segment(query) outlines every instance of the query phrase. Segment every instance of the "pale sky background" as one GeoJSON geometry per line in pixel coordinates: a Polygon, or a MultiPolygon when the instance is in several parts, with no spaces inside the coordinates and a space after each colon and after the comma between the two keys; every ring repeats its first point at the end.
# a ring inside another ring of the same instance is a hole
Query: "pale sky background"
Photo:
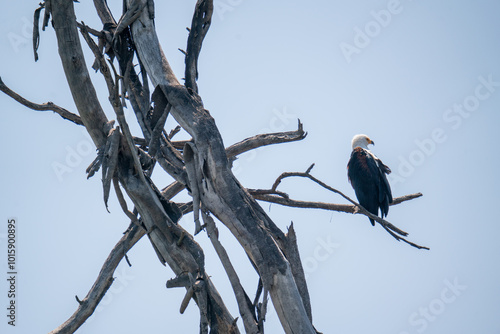
{"type": "MultiPolygon", "coordinates": [[[[500,121],[500,3],[496,1],[272,1],[217,0],[213,22],[201,52],[199,88],[205,104],[215,119],[227,146],[257,133],[296,129],[296,118],[300,118],[308,135],[304,141],[265,148],[240,156],[234,172],[245,187],[268,188],[282,171],[303,171],[314,162],[313,175],[354,198],[354,192],[347,181],[346,170],[352,135],[366,132],[376,143],[373,152],[394,170],[391,180],[394,197],[422,191],[424,197],[390,208],[388,220],[410,233],[410,240],[430,247],[431,251],[419,250],[394,240],[380,226],[372,227],[364,216],[261,204],[282,230],[294,222],[311,295],[315,328],[325,333],[357,334],[362,333],[389,334],[500,333],[500,297],[498,191],[500,185],[497,146],[500,121]]],[[[34,112],[0,93],[0,125],[2,157],[0,168],[0,268],[1,333],[47,333],[62,323],[78,308],[74,296],[84,297],[93,284],[101,265],[129,223],[112,194],[109,215],[103,204],[100,174],[87,181],[85,169],[95,157],[95,149],[83,129],[50,112],[34,112]],[[17,327],[7,326],[6,225],[9,217],[17,218],[18,272],[17,327]],[[66,173],[56,172],[55,166],[66,166],[66,173]]],[[[119,265],[114,283],[98,310],[76,333],[197,333],[199,320],[198,308],[192,302],[183,316],[178,312],[185,290],[165,288],[165,282],[175,274],[160,264],[148,240],[143,238],[128,254],[133,266],[119,265]]],[[[38,104],[49,101],[76,112],[61,66],[52,27],[41,33],[39,61],[35,64],[31,45],[32,16],[39,1],[9,2],[0,13],[0,76],[9,87],[38,104]]],[[[156,1],[156,26],[163,49],[179,78],[183,77],[184,57],[177,49],[185,47],[195,1],[156,1]]],[[[195,237],[205,250],[208,271],[234,317],[240,316],[230,286],[205,232],[195,237]]],[[[221,237],[251,299],[257,285],[257,276],[234,238],[220,222],[221,237]]],[[[304,179],[288,179],[279,187],[295,199],[343,203],[347,202],[304,179]]],[[[76,5],[78,19],[97,29],[102,28],[89,0],[76,5]]],[[[115,120],[101,74],[91,74],[108,117],[115,120]]],[[[275,312],[269,312],[266,325],[267,333],[283,333],[275,312]]],[[[153,177],[160,188],[172,182],[158,167],[153,177]]],[[[194,231],[191,214],[180,221],[187,230],[194,231]]],[[[113,1],[115,17],[119,16],[122,1],[113,1]]],[[[86,50],[88,67],[94,61],[86,50]]],[[[177,200],[189,200],[184,193],[177,200]]]]}

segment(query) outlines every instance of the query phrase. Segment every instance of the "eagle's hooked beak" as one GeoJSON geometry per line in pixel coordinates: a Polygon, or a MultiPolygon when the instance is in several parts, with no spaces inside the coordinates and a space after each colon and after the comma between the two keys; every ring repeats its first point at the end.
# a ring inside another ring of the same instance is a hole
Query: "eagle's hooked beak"
{"type": "Polygon", "coordinates": [[[369,144],[375,145],[374,140],[373,142],[370,138],[369,140],[369,144]]]}

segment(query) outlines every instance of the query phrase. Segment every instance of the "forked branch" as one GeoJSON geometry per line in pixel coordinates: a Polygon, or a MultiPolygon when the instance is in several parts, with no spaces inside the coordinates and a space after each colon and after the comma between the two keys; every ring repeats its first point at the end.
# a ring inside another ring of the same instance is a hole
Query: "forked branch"
{"type": "MultiPolygon", "coordinates": [[[[376,221],[392,236],[398,241],[402,241],[410,245],[419,249],[429,249],[428,247],[422,246],[409,241],[403,237],[408,236],[408,233],[400,229],[389,222],[369,212],[358,203],[347,196],[340,191],[328,185],[310,174],[314,164],[313,164],[304,172],[285,172],[280,175],[269,190],[254,190],[250,189],[249,192],[257,199],[293,207],[310,208],[316,208],[334,211],[353,213],[360,213],[376,221]],[[290,177],[305,177],[320,185],[321,187],[338,194],[348,201],[353,205],[324,203],[320,202],[307,202],[290,199],[288,195],[278,191],[277,188],[283,179],[290,177]]],[[[391,205],[395,205],[415,198],[421,197],[422,193],[418,193],[395,198],[391,205]]]]}

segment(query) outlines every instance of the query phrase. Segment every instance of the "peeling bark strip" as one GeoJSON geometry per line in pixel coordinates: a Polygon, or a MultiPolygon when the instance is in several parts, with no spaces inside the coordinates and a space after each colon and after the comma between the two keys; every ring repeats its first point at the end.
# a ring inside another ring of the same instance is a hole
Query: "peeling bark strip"
{"type": "MultiPolygon", "coordinates": [[[[194,91],[190,92],[184,87],[180,85],[172,71],[162,51],[157,38],[153,22],[147,12],[143,11],[138,20],[131,25],[133,37],[139,57],[152,81],[155,86],[160,86],[172,107],[171,113],[176,120],[193,138],[197,151],[199,166],[194,167],[203,172],[199,182],[201,203],[227,226],[243,247],[256,266],[265,286],[268,290],[283,327],[286,333],[316,333],[308,316],[288,262],[276,242],[267,231],[267,226],[276,226],[255,201],[238,182],[230,170],[222,139],[213,119],[203,107],[200,97],[194,91]]],[[[128,0],[127,4],[131,8],[135,1],[128,0]]]]}

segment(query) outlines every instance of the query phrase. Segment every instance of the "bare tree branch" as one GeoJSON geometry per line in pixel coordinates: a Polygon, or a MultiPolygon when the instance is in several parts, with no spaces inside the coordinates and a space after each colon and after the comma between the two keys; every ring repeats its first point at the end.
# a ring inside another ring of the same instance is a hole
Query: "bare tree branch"
{"type": "MultiPolygon", "coordinates": [[[[248,189],[249,192],[255,199],[259,200],[291,207],[301,208],[322,209],[330,211],[336,211],[354,214],[359,212],[356,212],[357,206],[352,204],[342,204],[307,201],[302,201],[289,198],[288,194],[270,190],[252,189],[248,189]]],[[[406,201],[414,199],[422,196],[422,193],[416,193],[399,197],[393,199],[393,202],[389,205],[396,205],[406,201]]]]}
{"type": "Polygon", "coordinates": [[[97,97],[95,89],[91,81],[89,73],[87,69],[81,46],[76,24],[76,18],[72,1],[55,0],[51,0],[51,6],[52,20],[58,43],[58,48],[64,71],[74,100],[83,122],[96,146],[100,147],[105,143],[108,131],[107,126],[108,120],[97,97]]]}
{"type": "Polygon", "coordinates": [[[51,110],[58,114],[63,118],[72,122],[78,125],[83,125],[81,118],[77,115],[63,108],[58,106],[51,102],[49,102],[42,104],[37,104],[30,101],[24,98],[6,86],[0,76],[0,90],[21,104],[33,110],[40,111],[46,111],[51,110]]]}
{"type": "MultiPolygon", "coordinates": [[[[359,207],[355,205],[345,204],[339,204],[319,202],[303,201],[295,200],[290,198],[265,192],[273,192],[270,190],[257,190],[249,189],[249,191],[255,199],[291,207],[300,208],[305,208],[322,209],[330,211],[334,211],[350,213],[363,213],[359,211],[359,207]]],[[[385,226],[381,224],[383,228],[397,240],[402,241],[416,248],[429,250],[428,247],[419,245],[409,241],[393,232],[385,226]]],[[[398,197],[393,199],[393,201],[390,205],[396,205],[409,200],[423,196],[421,193],[417,193],[398,197]]]]}
{"type": "Polygon", "coordinates": [[[295,176],[296,177],[303,177],[308,178],[322,187],[328,190],[338,194],[350,202],[357,207],[359,212],[373,219],[383,226],[388,228],[397,233],[403,236],[407,236],[408,233],[396,227],[387,221],[371,213],[364,208],[356,202],[338,190],[330,186],[311,175],[310,172],[314,165],[313,163],[307,170],[306,172],[285,172],[280,175],[276,180],[271,188],[272,191],[276,191],[276,189],[283,179],[286,178],[295,176]]]}
{"type": "MultiPolygon", "coordinates": [[[[307,133],[303,131],[303,125],[298,119],[298,129],[294,131],[260,134],[247,138],[226,148],[226,152],[228,159],[256,148],[276,144],[296,141],[304,139],[306,137],[307,133]]],[[[172,143],[175,148],[182,149],[187,141],[188,140],[182,141],[173,141],[172,143]]]]}
{"type": "Polygon", "coordinates": [[[305,138],[307,134],[303,129],[303,125],[298,119],[298,130],[293,131],[274,133],[261,134],[248,138],[247,138],[242,141],[232,145],[226,149],[227,157],[233,157],[253,149],[264,146],[275,144],[290,142],[301,140],[305,138]]]}
{"type": "Polygon", "coordinates": [[[185,72],[185,86],[198,93],[198,88],[196,82],[198,78],[198,59],[201,49],[203,40],[210,27],[213,10],[213,0],[198,0],[196,4],[195,11],[193,16],[191,28],[189,31],[185,61],[186,65],[185,72]]]}
{"type": "MultiPolygon", "coordinates": [[[[270,190],[248,190],[254,195],[256,199],[272,202],[288,206],[307,208],[315,208],[352,213],[360,213],[376,221],[392,236],[398,241],[402,241],[416,248],[429,250],[428,247],[419,245],[409,241],[401,236],[407,236],[408,233],[398,228],[386,220],[379,217],[369,212],[359,204],[338,190],[330,186],[311,175],[310,172],[314,166],[313,164],[304,172],[284,172],[275,181],[270,190]],[[351,205],[346,205],[316,202],[308,202],[292,200],[287,196],[277,192],[277,188],[283,179],[290,177],[304,177],[309,179],[326,189],[340,195],[353,204],[351,205]]],[[[422,193],[417,193],[394,199],[392,205],[398,204],[415,198],[421,197],[422,193]]]]}
{"type": "MultiPolygon", "coordinates": [[[[207,227],[207,233],[231,283],[246,333],[263,334],[269,295],[286,333],[317,333],[312,323],[312,308],[293,223],[285,234],[269,217],[255,199],[289,206],[322,209],[362,214],[374,219],[394,238],[417,248],[429,249],[402,238],[408,234],[387,221],[372,214],[341,192],[310,175],[313,164],[304,173],[294,172],[281,173],[270,189],[245,189],[231,172],[232,162],[237,155],[262,146],[300,140],[307,136],[299,119],[298,130],[257,135],[225,148],[214,120],[204,106],[197,87],[198,61],[203,41],[210,27],[213,10],[213,0],[197,0],[185,54],[185,85],[180,84],[162,51],[155,30],[153,0],[124,0],[124,13],[117,24],[105,0],[94,0],[94,4],[103,24],[102,32],[89,28],[82,22],[77,24],[72,1],[60,0],[47,0],[34,12],[33,45],[36,59],[39,40],[39,22],[41,10],[45,10],[42,27],[46,27],[52,14],[61,61],[80,117],[50,102],[41,105],[30,102],[12,91],[0,80],[0,90],[33,110],[53,110],[64,118],[86,127],[98,149],[97,157],[87,170],[90,178],[102,165],[104,198],[106,209],[112,181],[121,208],[133,223],[108,256],[92,288],[83,300],[76,297],[79,305],[75,313],[52,333],[72,333],[92,314],[113,281],[113,272],[127,252],[143,235],[147,235],[161,263],[169,265],[177,277],[167,282],[167,288],[183,287],[187,290],[180,309],[183,313],[192,298],[196,301],[200,314],[200,333],[240,333],[234,320],[205,270],[205,255],[199,244],[178,222],[183,213],[194,211],[195,234],[207,227]],[[233,234],[247,254],[259,277],[259,286],[254,303],[249,299],[229,258],[219,239],[213,216],[217,217],[233,234]],[[277,189],[282,180],[291,176],[307,178],[324,188],[340,195],[352,204],[339,204],[297,201],[277,189]],[[92,68],[101,72],[107,85],[109,98],[120,126],[113,129],[113,121],[108,122],[98,99],[84,60],[77,26],[95,57],[92,68]],[[176,181],[160,192],[151,179],[156,161],[176,181]],[[129,100],[141,129],[143,138],[132,137],[123,110],[129,100]],[[178,205],[170,200],[185,187],[193,198],[192,202],[178,205]],[[181,125],[168,134],[163,127],[169,114],[181,125]],[[190,140],[171,142],[172,138],[181,127],[191,136],[190,140]],[[136,207],[130,213],[121,187],[136,207]],[[135,71],[134,61],[140,64],[141,78],[135,71]],[[153,83],[155,90],[150,96],[148,80],[153,83]],[[205,225],[201,226],[199,216],[201,212],[205,225]]],[[[413,194],[394,199],[393,205],[422,196],[413,194]]]]}
{"type": "Polygon", "coordinates": [[[402,241],[418,249],[423,249],[430,250],[430,248],[425,246],[421,246],[406,239],[400,236],[399,236],[392,231],[387,228],[388,227],[383,226],[384,229],[392,236],[398,241],[402,241]]]}
{"type": "Polygon", "coordinates": [[[233,266],[225,249],[222,245],[219,240],[218,230],[212,217],[207,214],[203,209],[202,211],[202,216],[206,226],[207,226],[207,233],[217,254],[218,255],[230,281],[238,304],[240,314],[242,317],[246,333],[249,334],[260,334],[255,317],[250,307],[252,304],[242,286],[238,276],[233,266]]]}
{"type": "Polygon", "coordinates": [[[84,299],[80,302],[78,307],[72,316],[49,334],[53,334],[74,333],[93,313],[95,309],[113,282],[113,275],[118,265],[126,254],[137,242],[145,234],[144,230],[133,224],[131,224],[126,232],[112,250],[104,263],[98,276],[94,284],[84,299]]]}
{"type": "MultiPolygon", "coordinates": [[[[285,132],[262,134],[256,135],[245,139],[226,148],[226,153],[228,158],[233,158],[238,155],[253,149],[264,146],[301,140],[305,138],[306,134],[303,130],[302,125],[299,120],[299,125],[298,130],[285,132]]],[[[175,191],[175,194],[171,196],[167,196],[169,199],[184,189],[184,185],[180,182],[176,181],[167,187],[163,192],[169,191],[175,191]]],[[[252,195],[256,195],[256,192],[279,194],[283,196],[289,196],[279,191],[263,190],[252,190],[252,195]]],[[[183,149],[185,144],[189,141],[176,141],[171,144],[178,149],[183,149]]],[[[169,137],[176,133],[180,130],[180,126],[172,131],[169,137]]]]}
{"type": "Polygon", "coordinates": [[[201,194],[201,201],[218,219],[224,223],[238,240],[257,267],[265,286],[269,291],[279,318],[286,333],[316,333],[307,314],[288,262],[272,237],[267,231],[269,226],[275,225],[265,212],[239,183],[231,172],[221,137],[213,119],[204,108],[200,97],[193,91],[189,91],[179,83],[163,54],[155,31],[153,22],[144,11],[139,19],[131,25],[132,34],[138,54],[154,85],[160,85],[167,99],[173,106],[171,113],[176,120],[192,137],[197,148],[199,164],[198,168],[203,178],[201,194]]]}
{"type": "MultiPolygon", "coordinates": [[[[212,312],[217,312],[217,316],[211,314],[209,320],[214,328],[218,327],[223,332],[238,332],[233,325],[234,320],[229,313],[218,293],[204,269],[204,255],[201,248],[190,235],[172,220],[180,218],[174,213],[170,212],[168,206],[164,206],[149,182],[145,179],[141,169],[137,162],[135,146],[130,135],[126,129],[126,123],[120,113],[121,109],[117,101],[116,84],[113,85],[107,70],[107,81],[111,99],[126,140],[125,144],[130,150],[119,150],[121,164],[117,170],[118,178],[140,214],[142,222],[147,230],[147,234],[162,263],[167,262],[176,274],[188,271],[197,277],[199,272],[204,281],[204,290],[210,302],[212,312]],[[186,235],[179,246],[176,241],[182,234],[186,235]]],[[[54,0],[53,19],[59,46],[60,55],[73,96],[81,115],[83,122],[90,133],[97,147],[102,147],[106,140],[106,135],[109,130],[108,123],[97,100],[93,100],[94,91],[89,80],[79,42],[73,5],[72,1],[54,0]]],[[[96,51],[95,56],[101,56],[96,51]]],[[[106,66],[104,60],[101,65],[106,66]]]]}

